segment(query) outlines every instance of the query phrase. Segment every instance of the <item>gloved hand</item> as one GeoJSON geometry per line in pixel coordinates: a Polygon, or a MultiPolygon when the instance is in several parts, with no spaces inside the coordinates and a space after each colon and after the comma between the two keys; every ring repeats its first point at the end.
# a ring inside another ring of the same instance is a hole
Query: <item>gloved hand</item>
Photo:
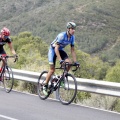
{"type": "Polygon", "coordinates": [[[60,62],[61,65],[64,61],[65,60],[63,60],[58,61],[60,62]]]}
{"type": "Polygon", "coordinates": [[[79,66],[80,64],[77,62],[74,63],[75,66],[79,66]]]}
{"type": "Polygon", "coordinates": [[[15,57],[14,63],[15,62],[18,60],[18,55],[17,54],[14,55],[15,57]]]}
{"type": "Polygon", "coordinates": [[[16,57],[18,57],[18,55],[16,54],[13,55],[16,57]]]}

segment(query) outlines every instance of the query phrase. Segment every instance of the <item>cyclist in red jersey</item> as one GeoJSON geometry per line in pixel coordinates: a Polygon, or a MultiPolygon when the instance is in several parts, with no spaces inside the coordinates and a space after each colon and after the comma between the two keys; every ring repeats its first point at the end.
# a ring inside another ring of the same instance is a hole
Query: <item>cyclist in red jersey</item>
{"type": "MultiPolygon", "coordinates": [[[[8,28],[4,27],[5,28],[1,29],[0,38],[0,56],[6,56],[6,53],[3,47],[7,42],[8,44],[10,49],[13,55],[15,55],[15,57],[18,57],[12,45],[12,44],[11,40],[9,36],[10,36],[10,30],[8,28]]],[[[0,67],[0,71],[1,73],[1,69],[0,67]]]]}

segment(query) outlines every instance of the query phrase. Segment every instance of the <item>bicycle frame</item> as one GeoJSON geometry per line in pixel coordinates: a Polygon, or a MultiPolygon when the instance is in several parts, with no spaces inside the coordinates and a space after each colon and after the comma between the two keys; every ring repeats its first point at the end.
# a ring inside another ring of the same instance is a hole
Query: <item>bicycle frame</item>
{"type": "Polygon", "coordinates": [[[64,64],[59,67],[54,68],[57,69],[63,69],[63,73],[62,74],[56,83],[56,85],[54,87],[54,91],[56,91],[61,81],[61,80],[65,78],[65,75],[69,74],[68,73],[67,68],[70,66],[76,66],[76,69],[75,69],[71,71],[75,71],[79,68],[79,64],[78,66],[74,64],[71,64],[67,62],[64,63],[64,64]]]}
{"type": "MultiPolygon", "coordinates": [[[[14,58],[16,57],[14,56],[2,56],[0,57],[1,63],[1,73],[0,75],[1,79],[1,83],[2,82],[5,89],[8,94],[11,90],[12,90],[14,82],[13,74],[12,69],[8,66],[7,61],[8,58],[14,58]]],[[[14,62],[17,60],[15,58],[15,61],[14,62]]]]}
{"type": "MultiPolygon", "coordinates": [[[[2,69],[1,72],[0,77],[2,77],[2,75],[4,72],[5,68],[7,65],[7,59],[10,58],[15,58],[15,56],[1,56],[0,58],[0,62],[2,60],[3,61],[3,65],[1,69],[2,69]]],[[[13,61],[16,62],[16,60],[13,61]]]]}
{"type": "Polygon", "coordinates": [[[75,71],[79,68],[79,64],[73,64],[66,63],[62,64],[59,68],[54,68],[57,69],[63,69],[63,73],[62,74],[57,80],[57,81],[55,80],[56,81],[55,83],[53,78],[53,81],[52,79],[48,82],[50,82],[48,86],[48,94],[44,94],[43,90],[44,90],[43,88],[45,79],[44,76],[46,76],[48,73],[48,71],[43,71],[40,75],[38,79],[38,83],[37,87],[38,91],[38,96],[39,94],[40,99],[44,100],[48,98],[53,92],[54,91],[59,90],[57,91],[58,97],[58,98],[61,102],[62,104],[67,105],[71,103],[74,99],[76,97],[77,91],[77,84],[76,80],[74,76],[68,72],[68,67],[71,66],[76,66],[76,69],[75,69],[71,71],[75,71]],[[71,83],[71,79],[73,83],[72,86],[72,90],[70,86],[71,83]],[[69,96],[71,97],[68,97],[69,96]]]}
{"type": "Polygon", "coordinates": [[[2,76],[5,70],[6,63],[5,59],[1,58],[0,57],[0,62],[2,59],[3,64],[1,68],[2,69],[1,72],[0,76],[2,79],[2,76]]]}

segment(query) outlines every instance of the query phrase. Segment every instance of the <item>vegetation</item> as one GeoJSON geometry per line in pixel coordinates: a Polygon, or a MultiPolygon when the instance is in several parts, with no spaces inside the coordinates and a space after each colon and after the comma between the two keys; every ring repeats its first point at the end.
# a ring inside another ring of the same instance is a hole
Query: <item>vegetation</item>
{"type": "MultiPolygon", "coordinates": [[[[120,4],[119,0],[114,0],[116,1],[110,0],[74,0],[76,1],[68,0],[63,1],[59,0],[19,0],[21,1],[11,0],[13,1],[0,0],[0,29],[4,26],[10,27],[14,47],[19,57],[19,61],[14,65],[10,60],[10,65],[15,68],[28,70],[40,72],[44,70],[48,69],[48,65],[47,54],[50,42],[53,41],[58,33],[66,30],[66,23],[69,21],[73,21],[77,23],[77,28],[75,33],[76,39],[76,45],[77,59],[81,66],[81,69],[75,73],[74,73],[76,77],[87,78],[101,80],[105,80],[115,82],[120,82],[120,75],[119,71],[120,65],[120,30],[120,4]]],[[[113,99],[108,97],[102,96],[98,96],[88,93],[78,93],[76,102],[81,102],[87,105],[92,105],[98,107],[103,107],[106,109],[120,111],[119,106],[120,106],[120,102],[117,98],[113,99]],[[110,101],[108,105],[106,101],[110,101]],[[102,100],[102,104],[100,101],[97,100],[102,100]]],[[[32,93],[36,93],[36,87],[34,84],[18,81],[16,81],[15,86],[16,89],[20,89],[23,91],[28,91],[32,93]]],[[[7,53],[10,54],[10,53],[6,45],[5,47],[7,53]]],[[[68,54],[71,55],[69,52],[69,47],[67,47],[68,54]]]]}
{"type": "Polygon", "coordinates": [[[120,59],[116,64],[115,66],[110,69],[109,68],[105,79],[108,81],[115,82],[120,82],[120,59]]]}
{"type": "Polygon", "coordinates": [[[16,35],[21,32],[25,31],[29,31],[33,33],[33,35],[38,36],[45,40],[48,44],[55,39],[55,36],[60,32],[66,29],[65,25],[69,21],[74,21],[77,23],[76,36],[76,42],[79,46],[78,49],[79,49],[90,54],[94,54],[97,55],[103,60],[111,63],[111,65],[114,65],[117,59],[119,59],[120,55],[119,56],[120,51],[119,47],[120,31],[120,4],[119,0],[114,0],[116,1],[110,0],[78,0],[72,1],[74,0],[67,0],[63,1],[59,0],[51,0],[53,1],[47,0],[24,0],[18,1],[14,0],[10,1],[6,1],[0,0],[0,14],[1,18],[0,21],[0,25],[1,27],[5,25],[11,29],[11,33],[12,35],[16,35]]]}

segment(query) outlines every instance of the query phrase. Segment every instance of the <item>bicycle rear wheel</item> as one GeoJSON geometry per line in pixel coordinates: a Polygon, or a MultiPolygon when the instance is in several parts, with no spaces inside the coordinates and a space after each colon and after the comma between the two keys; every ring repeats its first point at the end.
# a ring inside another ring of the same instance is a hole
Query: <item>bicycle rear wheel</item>
{"type": "Polygon", "coordinates": [[[8,93],[12,90],[14,83],[13,73],[11,68],[7,66],[5,66],[5,69],[2,76],[3,82],[4,87],[7,93],[8,93]]]}
{"type": "Polygon", "coordinates": [[[58,88],[59,100],[60,100],[62,104],[67,105],[71,103],[71,101],[72,103],[75,97],[76,97],[77,91],[77,84],[76,80],[74,76],[68,73],[64,78],[62,81],[61,79],[61,81],[58,88]]]}
{"type": "Polygon", "coordinates": [[[50,92],[48,92],[48,95],[45,95],[43,92],[43,85],[45,80],[48,73],[47,71],[43,71],[40,75],[38,81],[37,88],[38,94],[40,98],[40,99],[44,100],[48,98],[50,94],[50,92]]]}

